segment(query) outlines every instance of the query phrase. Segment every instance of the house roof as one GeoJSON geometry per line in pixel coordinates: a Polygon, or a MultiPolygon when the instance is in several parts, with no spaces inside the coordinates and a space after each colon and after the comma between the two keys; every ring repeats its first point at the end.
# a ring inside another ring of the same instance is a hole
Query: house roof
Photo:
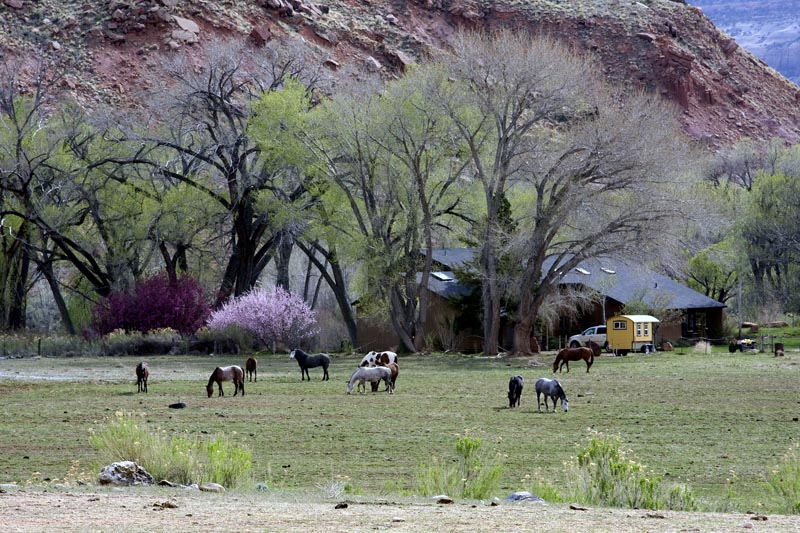
{"type": "MultiPolygon", "coordinates": [[[[428,290],[440,296],[445,299],[450,299],[464,297],[469,295],[472,289],[469,285],[460,282],[453,276],[437,276],[441,272],[432,272],[428,282],[428,290]],[[448,279],[441,279],[446,277],[448,279]]],[[[421,279],[421,273],[417,273],[417,279],[418,283],[421,279]]]]}
{"type": "MultiPolygon", "coordinates": [[[[712,299],[661,274],[656,273],[641,265],[631,263],[615,258],[603,257],[588,259],[580,263],[577,268],[563,274],[561,283],[581,285],[596,291],[623,304],[642,299],[645,303],[654,304],[669,309],[690,309],[725,308],[724,304],[712,299]]],[[[473,260],[476,251],[472,248],[446,248],[433,251],[433,259],[445,268],[462,268],[473,260]]],[[[462,296],[468,293],[468,288],[457,281],[443,282],[432,277],[428,288],[447,299],[449,294],[462,296]]],[[[556,258],[548,258],[543,265],[543,271],[548,271],[556,258]]]]}
{"type": "Polygon", "coordinates": [[[441,248],[432,250],[432,259],[436,262],[450,270],[460,268],[464,268],[465,265],[473,260],[475,255],[475,248],[441,248]]]}
{"type": "MultiPolygon", "coordinates": [[[[641,299],[647,304],[655,304],[668,309],[724,308],[724,304],[679,283],[666,276],[656,273],[641,265],[633,264],[614,258],[603,257],[585,260],[575,269],[562,275],[562,283],[583,285],[624,304],[641,299]]],[[[552,258],[543,264],[543,269],[548,269],[552,264],[552,258]]]]}

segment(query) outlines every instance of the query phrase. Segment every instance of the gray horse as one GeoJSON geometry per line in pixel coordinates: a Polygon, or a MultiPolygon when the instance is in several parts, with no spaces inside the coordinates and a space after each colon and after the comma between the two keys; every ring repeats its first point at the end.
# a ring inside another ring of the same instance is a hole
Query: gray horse
{"type": "Polygon", "coordinates": [[[347,394],[351,394],[355,383],[358,382],[358,389],[360,393],[363,388],[363,393],[366,393],[366,389],[365,382],[378,383],[383,379],[386,383],[389,393],[393,395],[393,383],[391,377],[391,370],[386,367],[359,367],[351,376],[347,390],[347,394]]]}
{"type": "Polygon", "coordinates": [[[544,394],[544,401],[547,413],[549,411],[548,404],[548,397],[552,398],[553,406],[553,412],[555,412],[557,399],[561,400],[562,408],[564,412],[568,411],[568,400],[564,391],[560,384],[557,380],[544,378],[539,378],[535,384],[535,388],[537,396],[538,410],[541,411],[541,405],[540,396],[544,394]]]}

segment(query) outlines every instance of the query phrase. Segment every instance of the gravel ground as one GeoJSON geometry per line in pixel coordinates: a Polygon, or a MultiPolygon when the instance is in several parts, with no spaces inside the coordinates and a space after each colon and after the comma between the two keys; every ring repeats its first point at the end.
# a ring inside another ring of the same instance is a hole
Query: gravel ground
{"type": "Polygon", "coordinates": [[[317,496],[311,496],[309,501],[301,501],[302,495],[250,492],[204,493],[162,488],[135,488],[113,489],[86,487],[75,490],[11,487],[0,491],[0,513],[4,531],[41,532],[131,531],[200,532],[222,531],[329,532],[429,532],[612,531],[616,533],[639,531],[711,532],[752,531],[800,531],[800,517],[775,515],[703,513],[587,508],[572,508],[567,504],[507,503],[493,505],[468,503],[438,504],[429,500],[322,500],[317,496]]]}

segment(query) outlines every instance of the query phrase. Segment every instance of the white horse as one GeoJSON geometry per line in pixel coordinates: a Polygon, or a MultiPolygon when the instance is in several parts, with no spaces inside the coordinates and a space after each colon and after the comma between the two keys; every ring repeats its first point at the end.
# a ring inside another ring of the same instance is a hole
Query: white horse
{"type": "Polygon", "coordinates": [[[390,394],[393,394],[393,384],[391,378],[391,370],[386,367],[359,367],[351,376],[347,390],[347,394],[351,394],[353,389],[354,383],[358,382],[358,389],[360,393],[363,388],[363,393],[366,393],[366,389],[365,382],[378,383],[384,379],[390,394]]]}

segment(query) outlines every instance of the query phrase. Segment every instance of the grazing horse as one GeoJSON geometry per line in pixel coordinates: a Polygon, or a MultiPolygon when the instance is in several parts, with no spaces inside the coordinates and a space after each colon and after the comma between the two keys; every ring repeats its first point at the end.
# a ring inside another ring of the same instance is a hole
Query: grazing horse
{"type": "Polygon", "coordinates": [[[224,392],[222,386],[222,382],[227,381],[232,381],[235,387],[234,397],[241,391],[243,397],[245,393],[244,388],[244,373],[241,367],[233,365],[225,367],[218,367],[212,372],[207,385],[207,393],[209,398],[213,395],[213,384],[216,382],[219,391],[218,396],[224,396],[224,392]]]}
{"type": "Polygon", "coordinates": [[[510,378],[508,395],[509,401],[509,408],[513,408],[520,405],[521,396],[524,384],[524,380],[521,375],[517,375],[510,378]]]}
{"type": "Polygon", "coordinates": [[[245,368],[250,382],[254,381],[254,374],[256,383],[257,381],[257,360],[253,357],[249,357],[246,361],[245,368]]]}
{"type": "Polygon", "coordinates": [[[358,389],[360,393],[362,389],[366,394],[365,382],[378,383],[383,379],[386,383],[386,389],[393,395],[393,384],[391,380],[391,369],[383,366],[378,367],[360,367],[352,374],[348,384],[347,394],[351,394],[353,389],[354,384],[358,381],[358,389]]]}
{"type": "Polygon", "coordinates": [[[359,365],[361,367],[373,367],[380,366],[381,364],[385,365],[398,362],[396,352],[388,351],[379,352],[371,351],[365,355],[359,365]]]}
{"type": "Polygon", "coordinates": [[[602,354],[602,350],[601,346],[593,341],[589,341],[586,343],[586,347],[590,348],[592,350],[593,354],[594,357],[598,357],[602,354]]]}
{"type": "Polygon", "coordinates": [[[324,372],[322,380],[324,381],[329,379],[328,368],[330,362],[330,358],[327,354],[323,353],[311,355],[306,353],[300,349],[293,349],[290,354],[290,358],[296,359],[301,369],[301,380],[302,382],[307,376],[309,381],[311,381],[308,369],[322,366],[324,372]]]}
{"type": "Polygon", "coordinates": [[[559,351],[553,365],[553,370],[554,374],[558,369],[559,373],[565,364],[569,373],[569,361],[578,361],[582,359],[587,363],[587,372],[589,372],[589,368],[593,365],[594,355],[592,349],[585,347],[581,347],[577,348],[565,348],[559,351]]]}
{"type": "Polygon", "coordinates": [[[147,393],[147,381],[149,377],[149,365],[145,362],[141,362],[137,364],[135,371],[137,378],[137,393],[142,392],[147,393]]]}
{"type": "MultiPolygon", "coordinates": [[[[387,364],[383,364],[379,365],[389,368],[391,372],[392,391],[396,387],[396,383],[397,377],[399,373],[399,366],[395,363],[391,363],[387,364]]],[[[378,392],[379,381],[377,382],[371,382],[371,388],[372,392],[378,392]]],[[[384,391],[388,390],[388,382],[384,391]]]]}
{"type": "Polygon", "coordinates": [[[557,399],[560,399],[563,411],[568,412],[568,400],[564,391],[560,384],[557,380],[544,378],[539,378],[535,384],[535,388],[537,396],[538,409],[540,412],[541,403],[540,396],[544,394],[544,401],[547,413],[549,411],[548,406],[548,397],[552,398],[553,406],[553,412],[555,412],[557,399]]]}

